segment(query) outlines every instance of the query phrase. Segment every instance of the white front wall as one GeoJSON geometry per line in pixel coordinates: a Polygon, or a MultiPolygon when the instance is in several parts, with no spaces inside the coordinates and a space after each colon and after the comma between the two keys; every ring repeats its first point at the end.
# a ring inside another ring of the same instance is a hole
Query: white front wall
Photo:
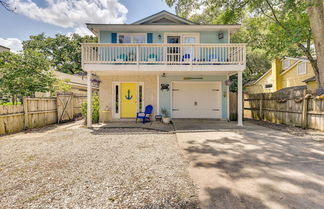
{"type": "Polygon", "coordinates": [[[220,82],[172,82],[172,117],[175,118],[221,118],[221,100],[222,102],[221,93],[222,91],[220,82]]]}

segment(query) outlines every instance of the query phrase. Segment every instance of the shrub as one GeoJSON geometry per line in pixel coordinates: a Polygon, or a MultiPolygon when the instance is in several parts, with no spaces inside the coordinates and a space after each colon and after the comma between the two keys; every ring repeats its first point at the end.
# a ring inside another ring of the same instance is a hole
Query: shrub
{"type": "Polygon", "coordinates": [[[167,118],[168,116],[169,118],[169,113],[167,109],[165,108],[161,108],[161,112],[162,116],[167,118]]]}
{"type": "MultiPolygon", "coordinates": [[[[94,96],[93,94],[92,101],[92,122],[94,123],[98,123],[99,121],[99,111],[100,105],[99,100],[99,96],[95,94],[94,96]]],[[[81,104],[81,113],[84,118],[85,118],[85,122],[87,122],[87,102],[81,104]]]]}

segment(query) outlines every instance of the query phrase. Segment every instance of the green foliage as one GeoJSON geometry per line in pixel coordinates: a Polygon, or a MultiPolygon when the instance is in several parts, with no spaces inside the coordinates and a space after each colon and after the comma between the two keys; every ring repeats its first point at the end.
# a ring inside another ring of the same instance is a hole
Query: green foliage
{"type": "Polygon", "coordinates": [[[43,33],[35,36],[30,36],[30,40],[24,41],[23,44],[23,50],[30,49],[35,50],[39,52],[44,54],[48,59],[51,65],[55,70],[66,73],[73,74],[77,73],[82,71],[81,66],[81,43],[96,43],[98,38],[91,36],[86,36],[82,37],[78,34],[74,34],[70,36],[66,35],[56,34],[55,37],[48,37],[43,33]]]}
{"type": "Polygon", "coordinates": [[[161,108],[161,112],[162,116],[167,118],[168,116],[169,118],[169,113],[167,109],[165,108],[161,108]]]}
{"type": "Polygon", "coordinates": [[[71,82],[70,81],[70,79],[60,79],[56,80],[56,81],[53,86],[54,86],[54,92],[70,92],[71,90],[71,85],[67,83],[71,82]]]}
{"type": "MultiPolygon", "coordinates": [[[[99,121],[99,107],[100,109],[99,97],[96,93],[94,96],[93,94],[92,101],[92,122],[94,123],[98,123],[99,121]]],[[[87,120],[87,102],[81,104],[81,113],[84,118],[85,118],[85,123],[87,120]]]]}
{"type": "MultiPolygon", "coordinates": [[[[307,9],[309,5],[307,0],[287,0],[283,1],[273,0],[203,0],[199,1],[195,0],[165,0],[169,6],[176,6],[176,11],[178,15],[201,23],[212,24],[233,24],[242,23],[242,29],[231,37],[231,42],[242,43],[247,43],[247,69],[244,73],[243,77],[244,79],[243,84],[256,79],[264,73],[270,68],[272,58],[279,58],[283,56],[297,56],[313,54],[311,46],[313,42],[312,37],[307,9]]],[[[232,91],[236,91],[237,83],[230,87],[232,91]]],[[[236,81],[236,76],[231,78],[236,81]]]]}
{"type": "Polygon", "coordinates": [[[38,52],[30,50],[26,50],[21,54],[14,54],[10,52],[4,52],[0,53],[0,87],[2,95],[10,95],[15,102],[17,97],[28,96],[33,96],[35,92],[47,92],[52,91],[52,85],[55,81],[54,75],[52,73],[49,69],[49,64],[45,56],[38,52]]]}
{"type": "Polygon", "coordinates": [[[16,105],[23,104],[20,102],[15,102],[17,103],[9,102],[1,103],[0,101],[0,105],[8,106],[11,105],[16,105]]]}
{"type": "Polygon", "coordinates": [[[230,113],[230,117],[229,120],[232,121],[237,121],[238,117],[237,113],[230,113]]]}

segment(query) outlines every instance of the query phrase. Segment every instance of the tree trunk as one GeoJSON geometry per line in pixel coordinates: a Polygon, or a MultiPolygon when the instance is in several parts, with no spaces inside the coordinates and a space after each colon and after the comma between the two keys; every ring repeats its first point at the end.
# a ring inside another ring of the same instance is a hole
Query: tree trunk
{"type": "MultiPolygon", "coordinates": [[[[317,69],[313,67],[318,85],[319,88],[324,88],[324,7],[323,0],[310,0],[310,5],[308,8],[308,13],[311,27],[313,34],[314,43],[316,52],[316,59],[317,69]]],[[[314,64],[313,62],[312,65],[314,64]]]]}

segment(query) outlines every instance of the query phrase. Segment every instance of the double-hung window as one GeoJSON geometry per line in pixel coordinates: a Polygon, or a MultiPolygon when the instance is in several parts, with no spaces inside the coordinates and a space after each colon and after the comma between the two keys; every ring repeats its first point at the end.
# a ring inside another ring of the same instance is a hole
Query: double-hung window
{"type": "Polygon", "coordinates": [[[303,63],[298,64],[297,71],[297,75],[305,75],[307,73],[306,68],[306,62],[301,62],[303,63]]]}

